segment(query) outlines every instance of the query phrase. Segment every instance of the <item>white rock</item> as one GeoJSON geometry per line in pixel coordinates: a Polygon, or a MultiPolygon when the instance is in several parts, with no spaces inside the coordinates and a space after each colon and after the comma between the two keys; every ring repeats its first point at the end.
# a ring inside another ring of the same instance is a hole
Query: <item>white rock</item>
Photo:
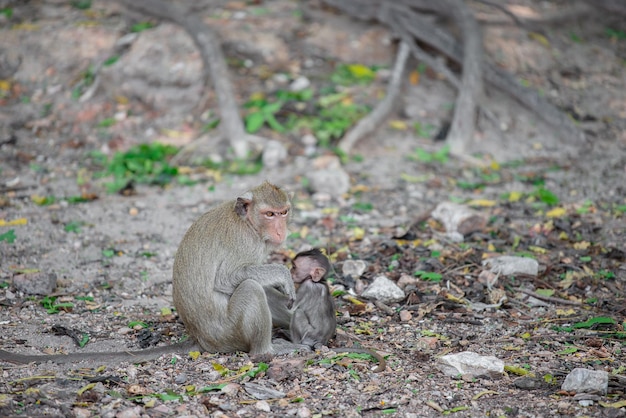
{"type": "Polygon", "coordinates": [[[354,278],[357,278],[363,275],[367,267],[366,261],[360,260],[346,260],[343,264],[342,268],[342,272],[344,276],[350,276],[354,278]]]}
{"type": "Polygon", "coordinates": [[[262,400],[255,403],[255,409],[265,412],[270,412],[271,409],[269,403],[266,401],[262,400]]]}
{"type": "Polygon", "coordinates": [[[482,262],[483,266],[490,267],[490,271],[496,274],[504,275],[505,276],[515,274],[526,274],[534,276],[538,274],[539,263],[534,259],[525,257],[513,256],[501,256],[498,257],[487,259],[482,262]]]}
{"type": "Polygon", "coordinates": [[[404,292],[392,281],[383,275],[380,275],[375,278],[372,284],[363,291],[361,295],[363,297],[377,300],[386,303],[401,302],[405,297],[404,292]]]}
{"type": "Polygon", "coordinates": [[[449,376],[455,377],[459,375],[467,376],[494,375],[502,374],[504,371],[504,362],[496,357],[492,356],[482,356],[473,352],[467,351],[443,356],[438,359],[437,367],[445,374],[449,376]]]}
{"type": "Polygon", "coordinates": [[[309,87],[311,83],[309,79],[307,77],[301,76],[297,78],[290,84],[290,90],[296,92],[301,91],[309,87]]]}
{"type": "Polygon", "coordinates": [[[608,388],[608,383],[609,377],[607,372],[592,370],[581,368],[575,368],[567,375],[562,385],[561,389],[568,392],[585,393],[596,393],[606,395],[608,388]]]}

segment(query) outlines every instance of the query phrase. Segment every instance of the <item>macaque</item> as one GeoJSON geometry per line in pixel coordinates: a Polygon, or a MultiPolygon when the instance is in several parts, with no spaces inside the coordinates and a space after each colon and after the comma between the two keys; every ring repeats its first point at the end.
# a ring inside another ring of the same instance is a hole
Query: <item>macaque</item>
{"type": "MultiPolygon", "coordinates": [[[[299,253],[293,258],[291,272],[292,278],[297,287],[295,306],[290,309],[286,308],[287,302],[286,298],[274,289],[265,289],[272,312],[274,326],[278,331],[287,335],[293,343],[307,345],[317,350],[327,343],[335,335],[337,323],[335,305],[327,283],[328,274],[331,268],[328,258],[318,249],[314,249],[299,253]]],[[[373,350],[362,348],[350,348],[343,347],[330,349],[338,353],[357,353],[368,354],[376,359],[379,364],[373,372],[383,372],[386,368],[386,361],[380,354],[373,350]]]]}
{"type": "Polygon", "coordinates": [[[288,352],[304,347],[287,344],[272,346],[272,318],[263,287],[271,288],[283,298],[286,309],[290,308],[295,300],[295,288],[289,270],[282,264],[263,264],[270,252],[283,244],[287,235],[291,207],[289,195],[282,189],[266,181],[235,199],[222,204],[208,211],[192,224],[182,240],[175,256],[173,271],[173,301],[192,341],[132,352],[77,353],[65,355],[23,355],[0,350],[0,361],[16,363],[44,362],[69,363],[90,360],[106,362],[145,362],[167,353],[190,351],[199,345],[202,350],[213,352],[226,352],[245,351],[252,355],[288,352]]]}
{"type": "Polygon", "coordinates": [[[267,181],[246,193],[207,212],[194,222],[185,235],[176,254],[173,269],[173,298],[175,307],[188,332],[206,352],[229,352],[244,351],[252,355],[277,353],[292,350],[297,347],[273,347],[272,342],[272,316],[264,288],[272,288],[284,297],[288,309],[295,301],[295,289],[289,270],[282,264],[264,264],[270,252],[283,244],[287,235],[291,206],[289,195],[282,189],[267,181]]]}
{"type": "Polygon", "coordinates": [[[307,345],[317,349],[326,344],[334,335],[336,331],[336,316],[335,305],[326,280],[331,267],[327,257],[318,249],[313,249],[305,252],[298,253],[293,260],[291,271],[292,278],[297,287],[296,300],[290,324],[290,335],[292,342],[307,345]]]}

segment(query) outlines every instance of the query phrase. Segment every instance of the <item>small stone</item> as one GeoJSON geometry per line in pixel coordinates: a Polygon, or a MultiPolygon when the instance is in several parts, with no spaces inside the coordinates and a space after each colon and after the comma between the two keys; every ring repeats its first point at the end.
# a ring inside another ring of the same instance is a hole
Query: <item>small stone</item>
{"type": "Polygon", "coordinates": [[[310,86],[311,82],[310,81],[307,77],[301,76],[297,78],[290,84],[290,87],[289,87],[291,91],[296,92],[301,91],[306,89],[310,86]]]}
{"type": "Polygon", "coordinates": [[[608,388],[608,373],[604,371],[581,368],[575,368],[567,375],[561,387],[561,389],[568,392],[597,394],[606,395],[608,388]]]}
{"type": "Polygon", "coordinates": [[[539,266],[538,262],[534,259],[526,257],[512,256],[499,256],[501,257],[490,258],[482,261],[483,266],[490,267],[490,272],[506,276],[516,274],[526,274],[534,276],[537,276],[539,266]]]}
{"type": "Polygon", "coordinates": [[[402,322],[407,322],[411,320],[412,318],[412,314],[411,312],[406,310],[402,310],[399,315],[402,322]]]}
{"type": "Polygon", "coordinates": [[[79,418],[88,418],[92,416],[91,412],[88,409],[84,408],[75,408],[73,409],[74,415],[74,417],[79,418]]]}
{"type": "Polygon", "coordinates": [[[310,418],[312,415],[310,409],[305,406],[301,406],[303,407],[298,408],[296,415],[299,418],[310,418]]]}
{"type": "Polygon", "coordinates": [[[402,288],[400,289],[405,289],[407,286],[412,285],[416,285],[419,281],[417,278],[412,276],[405,273],[402,273],[400,277],[397,282],[398,287],[402,288]]]}
{"type": "Polygon", "coordinates": [[[357,278],[363,275],[367,267],[366,261],[360,260],[346,260],[343,264],[342,268],[342,272],[344,276],[350,276],[353,278],[357,278]]]}
{"type": "Polygon", "coordinates": [[[119,412],[114,416],[117,418],[137,418],[141,417],[142,411],[142,407],[138,406],[128,408],[119,412]]]}
{"type": "Polygon", "coordinates": [[[473,376],[488,375],[501,375],[504,371],[504,362],[493,356],[482,356],[473,352],[467,351],[443,356],[438,359],[437,365],[442,372],[448,376],[455,377],[459,375],[469,375],[473,376]]]}
{"type": "Polygon", "coordinates": [[[393,303],[402,301],[405,297],[404,291],[398,287],[395,283],[383,275],[380,275],[375,278],[372,284],[365,289],[360,296],[367,298],[378,300],[384,303],[393,303]]]}
{"type": "Polygon", "coordinates": [[[177,375],[174,380],[176,384],[184,384],[187,380],[187,376],[185,373],[181,373],[177,375]]]}
{"type": "Polygon", "coordinates": [[[266,401],[262,400],[255,403],[255,409],[265,412],[270,412],[271,410],[269,403],[266,401]]]}

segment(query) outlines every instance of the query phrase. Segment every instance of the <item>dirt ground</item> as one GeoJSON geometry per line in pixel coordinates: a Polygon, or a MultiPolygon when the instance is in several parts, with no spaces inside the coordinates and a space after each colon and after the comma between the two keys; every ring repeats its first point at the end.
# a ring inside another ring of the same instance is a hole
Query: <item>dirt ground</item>
{"type": "MultiPolygon", "coordinates": [[[[95,149],[109,155],[155,139],[182,146],[201,133],[201,125],[188,116],[204,105],[215,112],[215,97],[203,102],[200,56],[182,30],[164,23],[131,39],[115,69],[103,69],[98,89],[79,98],[73,93],[89,68],[112,54],[119,39],[128,32],[128,20],[116,4],[97,0],[85,11],[59,0],[0,3],[13,9],[13,16],[0,15],[0,237],[12,229],[16,238],[0,240],[0,346],[7,351],[34,354],[137,349],[179,341],[186,333],[173,310],[171,272],[175,250],[187,228],[205,210],[267,179],[295,192],[294,232],[275,261],[283,262],[300,249],[323,246],[332,256],[336,288],[356,289],[357,297],[336,297],[339,327],[331,347],[359,345],[377,350],[387,358],[387,370],[373,374],[374,360],[366,356],[338,355],[329,350],[272,358],[268,370],[245,354],[168,355],[144,364],[17,365],[0,363],[0,416],[153,417],[178,416],[428,416],[609,417],[626,416],[624,340],[626,264],[626,40],[608,29],[624,34],[624,19],[606,15],[546,28],[544,39],[512,26],[485,27],[485,47],[494,61],[549,97],[552,103],[575,114],[588,139],[582,142],[559,138],[533,114],[495,91],[487,94],[500,126],[481,118],[472,149],[491,163],[488,168],[475,168],[453,159],[442,162],[421,162],[406,158],[418,148],[436,150],[442,144],[387,126],[357,145],[354,158],[342,166],[350,179],[350,191],[338,197],[310,190],[313,156],[304,155],[300,136],[272,134],[289,150],[285,163],[250,176],[194,172],[202,181],[194,185],[171,184],[166,187],[138,185],[130,196],[107,193],[90,156],[95,149]],[[489,222],[459,243],[448,239],[440,224],[424,213],[446,200],[468,204],[489,222]],[[510,367],[502,374],[469,378],[445,376],[437,366],[440,355],[462,351],[497,357],[510,367]],[[483,259],[496,255],[523,253],[539,260],[540,275],[500,277],[490,288],[481,277],[483,259]],[[610,376],[608,394],[593,395],[590,406],[560,388],[565,376],[576,367],[607,371],[610,376]],[[383,305],[357,296],[380,273],[397,282],[408,282],[405,301],[383,305]],[[368,267],[359,282],[343,276],[341,267],[350,259],[366,261],[368,267]],[[30,294],[15,286],[23,278],[39,287],[49,280],[57,286],[47,294],[30,294]],[[507,298],[501,306],[479,310],[467,301],[489,303],[495,289],[507,298]],[[58,330],[62,328],[90,336],[84,349],[58,330]],[[549,207],[537,192],[539,182],[560,200],[549,207]],[[49,314],[43,302],[46,296],[71,305],[49,314]],[[441,272],[443,281],[415,280],[415,271],[441,272]],[[158,58],[183,63],[176,71],[158,71],[158,58]],[[590,327],[571,327],[598,316],[613,321],[590,327]],[[538,290],[551,290],[549,298],[529,297],[538,290]],[[73,204],[72,196],[98,197],[73,204]],[[118,123],[103,127],[105,117],[118,123]]],[[[220,33],[229,62],[244,62],[231,70],[241,103],[254,92],[275,88],[271,74],[303,75],[320,86],[338,61],[388,66],[392,59],[386,30],[317,8],[302,14],[299,2],[197,2],[197,8],[220,33]]],[[[435,133],[448,120],[456,92],[443,79],[433,74],[408,87],[394,119],[432,126],[435,133]]],[[[354,95],[371,105],[384,89],[384,79],[354,95]]],[[[523,11],[560,6],[561,2],[510,1],[523,11]]],[[[225,144],[217,143],[210,152],[222,153],[225,144]]]]}

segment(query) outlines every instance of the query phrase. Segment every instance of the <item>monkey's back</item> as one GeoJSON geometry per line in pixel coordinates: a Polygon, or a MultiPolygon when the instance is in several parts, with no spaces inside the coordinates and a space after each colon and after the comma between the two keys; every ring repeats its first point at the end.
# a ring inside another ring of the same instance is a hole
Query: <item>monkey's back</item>
{"type": "MultiPolygon", "coordinates": [[[[214,208],[205,213],[193,223],[184,236],[175,255],[172,280],[174,305],[189,333],[199,341],[211,339],[211,335],[219,336],[225,328],[229,326],[227,312],[228,300],[235,287],[234,279],[238,270],[247,265],[261,264],[268,257],[268,250],[265,245],[259,245],[259,237],[249,225],[234,212],[234,201],[228,201],[214,208]],[[205,329],[207,323],[211,323],[212,329],[205,329]],[[211,316],[219,320],[207,321],[211,316]]],[[[210,351],[212,347],[202,347],[210,351]]],[[[220,344],[216,340],[213,345],[220,344]]]]}
{"type": "Polygon", "coordinates": [[[320,345],[326,345],[328,341],[335,335],[336,329],[336,310],[334,302],[327,284],[310,280],[306,280],[300,286],[297,291],[296,303],[290,326],[291,340],[295,343],[304,344],[313,347],[320,345]]]}

